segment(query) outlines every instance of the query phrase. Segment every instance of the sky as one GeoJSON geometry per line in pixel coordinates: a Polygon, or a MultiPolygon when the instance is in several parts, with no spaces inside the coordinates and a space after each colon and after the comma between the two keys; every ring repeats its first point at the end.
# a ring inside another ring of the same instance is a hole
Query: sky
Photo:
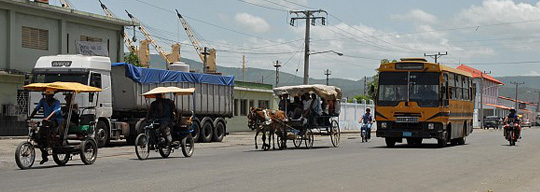
{"type": "MultiPolygon", "coordinates": [[[[329,13],[315,15],[326,18],[324,26],[320,18],[311,29],[310,46],[311,52],[325,52],[310,55],[310,77],[323,79],[325,68],[333,72],[330,77],[356,80],[375,75],[381,59],[397,60],[403,57],[424,57],[424,54],[449,53],[438,58],[440,63],[456,67],[460,64],[465,64],[484,71],[491,71],[492,76],[540,76],[540,1],[528,0],[516,1],[502,0],[367,0],[172,0],[101,0],[120,18],[128,20],[125,9],[138,18],[151,34],[166,51],[170,51],[170,45],[174,42],[181,42],[181,57],[195,60],[199,59],[175,13],[175,8],[185,17],[201,44],[217,49],[217,65],[232,67],[242,67],[242,55],[246,56],[246,66],[269,69],[274,69],[273,65],[277,60],[283,65],[279,70],[303,76],[305,20],[296,20],[294,26],[290,26],[290,19],[297,16],[288,12],[292,10],[316,10],[321,9],[329,13]],[[342,56],[329,51],[343,52],[342,56]]],[[[77,9],[98,14],[104,14],[97,0],[70,0],[71,4],[77,9]]],[[[139,32],[134,36],[139,40],[144,38],[139,32]]],[[[133,29],[129,28],[125,30],[133,37],[133,29]]],[[[50,0],[54,5],[59,3],[54,0],[50,0]]],[[[426,57],[430,61],[434,61],[431,57],[426,57]]]]}

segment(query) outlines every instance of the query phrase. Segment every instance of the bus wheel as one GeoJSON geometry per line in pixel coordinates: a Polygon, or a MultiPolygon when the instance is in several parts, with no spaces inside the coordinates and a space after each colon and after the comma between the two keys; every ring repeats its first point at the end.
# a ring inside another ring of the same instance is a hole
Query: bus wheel
{"type": "Polygon", "coordinates": [[[392,138],[387,138],[389,137],[385,138],[385,142],[387,146],[387,147],[391,148],[395,147],[396,139],[392,138]]]}

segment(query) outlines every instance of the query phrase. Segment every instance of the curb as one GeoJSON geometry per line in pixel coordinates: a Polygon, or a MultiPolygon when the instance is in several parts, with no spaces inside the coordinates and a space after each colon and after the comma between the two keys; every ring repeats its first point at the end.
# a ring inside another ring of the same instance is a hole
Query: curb
{"type": "Polygon", "coordinates": [[[4,140],[19,139],[25,139],[29,137],[27,136],[0,136],[0,140],[4,140]]]}

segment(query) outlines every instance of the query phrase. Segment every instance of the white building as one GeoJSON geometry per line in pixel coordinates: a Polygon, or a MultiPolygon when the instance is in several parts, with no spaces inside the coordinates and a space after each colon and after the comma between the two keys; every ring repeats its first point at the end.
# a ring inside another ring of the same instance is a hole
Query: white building
{"type": "Polygon", "coordinates": [[[508,109],[508,107],[499,104],[499,89],[501,85],[504,85],[504,83],[491,76],[469,66],[462,64],[456,68],[471,73],[473,78],[473,82],[476,86],[475,89],[476,91],[474,115],[473,123],[473,127],[480,127],[481,118],[480,116],[486,117],[487,116],[494,116],[503,117],[508,109]],[[481,108],[483,108],[483,112],[481,115],[480,111],[481,108]],[[483,88],[483,94],[481,92],[483,88]],[[481,99],[481,94],[483,96],[481,99]]]}
{"type": "Polygon", "coordinates": [[[27,133],[25,129],[15,131],[15,127],[20,129],[17,119],[22,114],[26,115],[24,98],[25,94],[21,91],[24,84],[31,76],[29,74],[40,56],[63,54],[74,54],[91,52],[110,57],[112,62],[119,62],[123,61],[124,47],[122,34],[125,26],[134,25],[133,22],[111,18],[96,14],[25,0],[0,0],[0,90],[0,135],[27,133]]]}

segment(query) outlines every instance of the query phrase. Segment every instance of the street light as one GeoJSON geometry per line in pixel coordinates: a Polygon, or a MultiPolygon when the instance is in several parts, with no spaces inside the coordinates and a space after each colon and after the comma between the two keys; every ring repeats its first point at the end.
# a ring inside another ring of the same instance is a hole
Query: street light
{"type": "Polygon", "coordinates": [[[339,56],[343,56],[343,53],[332,50],[325,50],[327,51],[314,52],[308,53],[311,55],[325,53],[334,53],[338,55],[339,56]]]}
{"type": "Polygon", "coordinates": [[[327,51],[314,52],[310,52],[305,55],[308,57],[306,57],[304,65],[304,75],[303,84],[307,85],[308,83],[309,85],[309,56],[312,55],[324,53],[334,53],[338,55],[339,56],[343,56],[343,53],[332,50],[325,50],[327,51]]]}

